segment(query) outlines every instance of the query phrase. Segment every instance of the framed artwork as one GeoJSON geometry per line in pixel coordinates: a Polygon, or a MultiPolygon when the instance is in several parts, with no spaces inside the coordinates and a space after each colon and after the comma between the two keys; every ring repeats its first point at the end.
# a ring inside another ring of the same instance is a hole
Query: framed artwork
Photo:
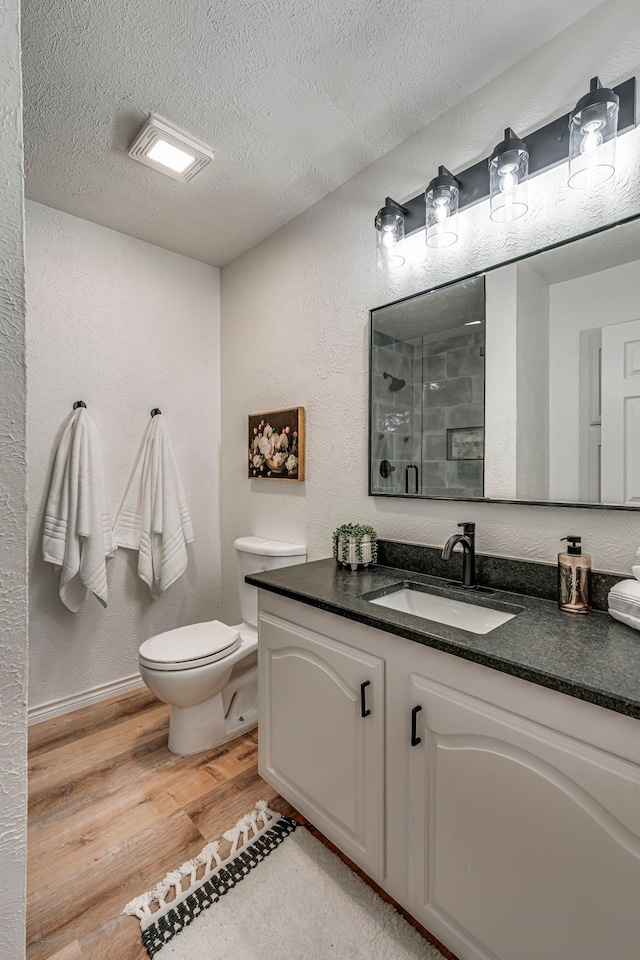
{"type": "Polygon", "coordinates": [[[447,430],[447,460],[482,460],[484,456],[484,427],[455,428],[447,430]]]}
{"type": "Polygon", "coordinates": [[[248,419],[248,479],[304,481],[304,407],[294,407],[285,409],[256,414],[249,414],[248,419]]]}

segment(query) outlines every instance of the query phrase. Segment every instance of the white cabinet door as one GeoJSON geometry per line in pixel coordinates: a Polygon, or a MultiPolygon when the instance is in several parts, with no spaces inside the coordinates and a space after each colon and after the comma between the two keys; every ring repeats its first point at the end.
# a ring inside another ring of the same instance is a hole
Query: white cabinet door
{"type": "Polygon", "coordinates": [[[383,877],[384,719],[384,660],[268,614],[261,614],[259,630],[260,682],[260,730],[259,767],[261,775],[333,842],[374,878],[383,877]]]}
{"type": "Polygon", "coordinates": [[[640,767],[427,678],[410,675],[406,735],[409,739],[411,708],[422,707],[416,717],[416,745],[410,748],[409,835],[410,911],[463,960],[604,960],[607,956],[627,960],[640,955],[640,767]]]}

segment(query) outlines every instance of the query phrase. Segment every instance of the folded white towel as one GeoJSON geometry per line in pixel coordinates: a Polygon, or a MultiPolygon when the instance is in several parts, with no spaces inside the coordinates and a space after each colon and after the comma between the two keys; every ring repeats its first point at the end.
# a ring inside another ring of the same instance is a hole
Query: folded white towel
{"type": "Polygon", "coordinates": [[[114,540],[117,546],[139,551],[138,572],[142,580],[147,583],[154,598],[160,597],[186,570],[188,559],[186,544],[194,540],[193,530],[180,475],[163,416],[155,415],[148,425],[135,468],[114,526],[114,540]]]}
{"type": "Polygon", "coordinates": [[[611,616],[640,631],[640,584],[637,579],[628,579],[615,584],[611,589],[608,595],[608,608],[611,616]]]}
{"type": "Polygon", "coordinates": [[[90,590],[103,605],[107,606],[106,558],[113,555],[111,529],[107,505],[103,464],[98,431],[86,408],[79,407],[69,420],[65,428],[57,450],[45,515],[43,543],[43,558],[54,565],[60,573],[60,598],[71,611],[78,612],[90,590]]]}

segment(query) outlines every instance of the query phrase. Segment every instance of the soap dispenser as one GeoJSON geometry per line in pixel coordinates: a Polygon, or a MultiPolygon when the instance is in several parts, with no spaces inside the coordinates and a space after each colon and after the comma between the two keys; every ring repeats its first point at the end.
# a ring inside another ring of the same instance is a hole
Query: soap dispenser
{"type": "Polygon", "coordinates": [[[558,554],[558,605],[563,611],[580,614],[588,614],[591,608],[590,597],[591,575],[591,556],[582,553],[581,542],[581,537],[571,535],[561,539],[568,542],[567,552],[558,554]]]}

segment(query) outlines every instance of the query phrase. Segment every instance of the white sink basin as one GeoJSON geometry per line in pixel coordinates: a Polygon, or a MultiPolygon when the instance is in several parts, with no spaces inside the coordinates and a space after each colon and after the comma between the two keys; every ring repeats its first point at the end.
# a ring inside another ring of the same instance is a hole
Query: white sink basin
{"type": "Polygon", "coordinates": [[[407,588],[403,588],[395,592],[370,600],[371,603],[414,615],[425,619],[452,626],[478,634],[485,634],[512,619],[516,614],[493,609],[475,604],[407,588]]]}

